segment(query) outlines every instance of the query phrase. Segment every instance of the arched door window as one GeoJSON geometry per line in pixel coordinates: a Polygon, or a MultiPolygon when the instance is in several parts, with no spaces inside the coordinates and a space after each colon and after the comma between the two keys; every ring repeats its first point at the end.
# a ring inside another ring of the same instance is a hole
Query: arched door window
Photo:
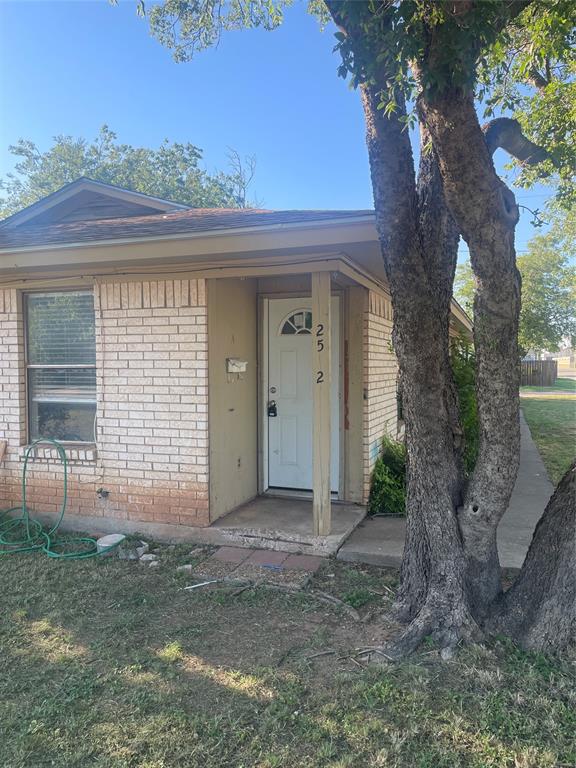
{"type": "Polygon", "coordinates": [[[310,334],[312,329],[312,312],[307,309],[299,309],[291,314],[280,323],[279,330],[279,335],[289,335],[310,334]]]}

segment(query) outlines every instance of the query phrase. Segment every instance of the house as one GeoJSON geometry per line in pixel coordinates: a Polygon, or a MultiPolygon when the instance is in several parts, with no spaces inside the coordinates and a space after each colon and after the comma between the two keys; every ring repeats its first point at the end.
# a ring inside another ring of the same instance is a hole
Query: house
{"type": "MultiPolygon", "coordinates": [[[[164,539],[228,534],[274,547],[278,536],[294,547],[329,552],[360,521],[383,435],[401,435],[397,399],[397,365],[391,345],[392,311],[372,211],[292,211],[196,209],[82,178],[0,223],[0,438],[7,446],[0,468],[0,509],[19,504],[25,447],[38,438],[55,438],[65,446],[69,470],[67,523],[83,529],[141,531],[164,539]]],[[[57,513],[62,496],[62,471],[53,445],[39,445],[28,471],[28,500],[32,508],[48,515],[57,513]]],[[[470,320],[454,302],[451,333],[470,334],[470,320]]]]}

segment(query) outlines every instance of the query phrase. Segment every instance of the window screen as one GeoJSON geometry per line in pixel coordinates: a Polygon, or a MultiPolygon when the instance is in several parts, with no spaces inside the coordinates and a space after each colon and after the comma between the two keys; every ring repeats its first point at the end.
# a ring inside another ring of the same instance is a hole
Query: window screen
{"type": "Polygon", "coordinates": [[[64,292],[30,294],[26,297],[28,390],[29,408],[29,431],[31,441],[43,437],[64,441],[93,442],[96,407],[95,340],[95,328],[93,294],[86,291],[68,291],[64,292]]]}

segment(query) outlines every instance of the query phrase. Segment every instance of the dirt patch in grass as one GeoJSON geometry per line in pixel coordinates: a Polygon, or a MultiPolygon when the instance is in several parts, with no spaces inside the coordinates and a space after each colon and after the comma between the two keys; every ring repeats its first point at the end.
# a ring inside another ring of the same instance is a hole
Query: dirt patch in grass
{"type": "Polygon", "coordinates": [[[523,653],[506,644],[466,649],[451,663],[441,662],[432,646],[403,664],[362,668],[347,653],[353,648],[374,644],[395,629],[385,616],[395,581],[395,572],[329,560],[312,582],[312,589],[336,596],[359,611],[360,620],[305,593],[293,594],[266,588],[249,589],[234,597],[232,588],[184,591],[191,574],[176,572],[176,566],[190,561],[187,547],[159,548],[159,568],[113,558],[58,563],[39,556],[0,557],[0,723],[0,765],[12,768],[85,768],[365,768],[372,765],[400,768],[507,767],[542,768],[575,763],[576,702],[573,655],[562,659],[523,653]]]}

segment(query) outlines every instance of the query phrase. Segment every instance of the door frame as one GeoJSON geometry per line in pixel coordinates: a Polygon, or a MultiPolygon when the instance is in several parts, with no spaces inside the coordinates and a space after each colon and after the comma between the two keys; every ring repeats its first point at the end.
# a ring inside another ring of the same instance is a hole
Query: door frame
{"type": "MultiPolygon", "coordinates": [[[[258,362],[259,366],[258,387],[258,494],[270,493],[276,495],[306,496],[311,498],[311,493],[296,489],[294,491],[286,490],[279,491],[269,490],[269,450],[267,409],[269,384],[269,343],[270,337],[268,304],[275,299],[297,298],[310,299],[311,295],[310,291],[291,291],[293,292],[263,293],[258,295],[257,323],[258,327],[258,362]]],[[[345,476],[344,403],[344,341],[345,318],[347,310],[344,291],[332,289],[330,297],[339,297],[339,320],[337,329],[339,354],[338,368],[339,422],[338,438],[339,454],[339,463],[338,492],[332,496],[338,499],[343,499],[345,476]]]]}

